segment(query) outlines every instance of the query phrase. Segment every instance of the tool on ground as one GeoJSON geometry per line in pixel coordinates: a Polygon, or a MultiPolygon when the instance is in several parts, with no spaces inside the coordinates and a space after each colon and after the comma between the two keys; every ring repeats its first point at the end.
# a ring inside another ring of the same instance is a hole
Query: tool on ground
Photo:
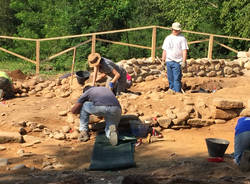
{"type": "Polygon", "coordinates": [[[222,162],[225,160],[221,157],[210,157],[206,160],[208,160],[208,162],[222,162]]]}

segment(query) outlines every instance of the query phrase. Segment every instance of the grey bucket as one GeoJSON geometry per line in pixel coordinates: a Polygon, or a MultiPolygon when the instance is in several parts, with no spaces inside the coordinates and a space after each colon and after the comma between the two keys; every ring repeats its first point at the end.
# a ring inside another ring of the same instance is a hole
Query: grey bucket
{"type": "Polygon", "coordinates": [[[89,79],[90,73],[87,71],[77,71],[76,74],[77,80],[80,85],[82,85],[86,82],[85,81],[89,79]]]}
{"type": "Polygon", "coordinates": [[[225,152],[227,148],[230,143],[229,141],[223,139],[213,138],[207,138],[206,139],[205,138],[207,147],[209,155],[209,156],[214,157],[223,157],[225,152]]]}

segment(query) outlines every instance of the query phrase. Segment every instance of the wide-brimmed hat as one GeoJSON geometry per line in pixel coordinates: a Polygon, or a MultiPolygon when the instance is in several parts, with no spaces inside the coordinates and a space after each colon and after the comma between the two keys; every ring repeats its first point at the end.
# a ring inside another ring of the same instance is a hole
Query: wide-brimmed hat
{"type": "Polygon", "coordinates": [[[88,63],[90,67],[94,67],[98,65],[99,65],[101,58],[100,54],[98,53],[91,53],[90,55],[89,53],[88,59],[88,63]]]}
{"type": "Polygon", "coordinates": [[[172,29],[175,30],[181,30],[181,26],[179,22],[176,22],[172,24],[172,29]]]}

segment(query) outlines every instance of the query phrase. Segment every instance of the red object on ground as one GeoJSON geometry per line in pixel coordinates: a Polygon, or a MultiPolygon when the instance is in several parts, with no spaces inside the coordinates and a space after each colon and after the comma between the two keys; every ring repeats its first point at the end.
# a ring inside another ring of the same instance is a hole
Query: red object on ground
{"type": "Polygon", "coordinates": [[[221,157],[209,157],[207,160],[210,162],[222,162],[225,160],[221,157]]]}
{"type": "Polygon", "coordinates": [[[142,138],[139,138],[136,143],[135,145],[136,147],[141,145],[142,143],[142,138]]]}
{"type": "Polygon", "coordinates": [[[132,80],[132,78],[128,73],[126,74],[127,80],[132,80]]]}

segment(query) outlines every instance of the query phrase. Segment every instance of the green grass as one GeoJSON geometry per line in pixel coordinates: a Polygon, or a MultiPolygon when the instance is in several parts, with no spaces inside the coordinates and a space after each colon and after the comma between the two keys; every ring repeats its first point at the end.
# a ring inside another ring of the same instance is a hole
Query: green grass
{"type": "MultiPolygon", "coordinates": [[[[50,75],[54,75],[70,73],[71,72],[72,62],[73,61],[63,61],[65,62],[60,61],[56,61],[52,62],[40,63],[40,74],[50,75]],[[49,67],[50,69],[50,70],[48,69],[49,67]]],[[[21,70],[24,74],[29,75],[34,75],[36,72],[36,65],[27,61],[21,60],[12,60],[10,61],[0,61],[0,70],[4,71],[8,71],[21,70]]],[[[76,71],[79,70],[85,70],[87,67],[86,62],[76,62],[74,70],[76,71]]]]}

